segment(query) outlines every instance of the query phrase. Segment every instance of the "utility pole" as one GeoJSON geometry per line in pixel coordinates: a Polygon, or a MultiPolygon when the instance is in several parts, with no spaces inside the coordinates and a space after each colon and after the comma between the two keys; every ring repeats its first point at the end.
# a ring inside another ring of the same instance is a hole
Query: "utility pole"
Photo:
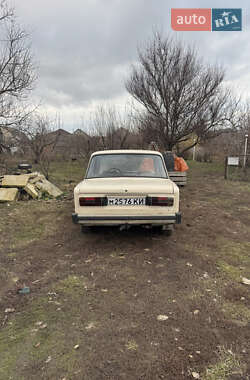
{"type": "Polygon", "coordinates": [[[194,144],[193,151],[193,158],[191,159],[195,160],[195,148],[196,146],[194,144]]]}
{"type": "Polygon", "coordinates": [[[248,134],[245,134],[245,143],[244,152],[243,165],[244,170],[246,166],[247,147],[248,139],[248,134]]]}

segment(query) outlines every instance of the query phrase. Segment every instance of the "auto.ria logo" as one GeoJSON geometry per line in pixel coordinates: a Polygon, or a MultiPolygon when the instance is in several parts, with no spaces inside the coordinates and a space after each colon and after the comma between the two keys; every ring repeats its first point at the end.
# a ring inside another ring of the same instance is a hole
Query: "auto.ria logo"
{"type": "Polygon", "coordinates": [[[176,8],[171,8],[171,25],[173,30],[178,31],[242,31],[242,8],[176,8]]]}
{"type": "Polygon", "coordinates": [[[241,31],[242,29],[242,9],[234,9],[230,8],[232,9],[212,9],[212,30],[215,31],[241,31]]]}

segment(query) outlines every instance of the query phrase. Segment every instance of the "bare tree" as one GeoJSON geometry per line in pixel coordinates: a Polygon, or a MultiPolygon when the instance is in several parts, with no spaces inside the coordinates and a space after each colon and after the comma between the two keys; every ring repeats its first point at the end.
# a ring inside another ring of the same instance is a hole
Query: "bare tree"
{"type": "Polygon", "coordinates": [[[52,121],[45,115],[36,114],[27,121],[25,127],[21,128],[26,137],[24,144],[28,145],[29,148],[34,159],[34,163],[39,164],[41,170],[48,180],[49,175],[49,171],[51,162],[53,158],[53,154],[57,143],[60,136],[60,129],[58,133],[53,133],[56,121],[52,121]]]}
{"type": "Polygon", "coordinates": [[[163,39],[159,33],[155,33],[151,42],[143,49],[139,50],[139,64],[132,66],[131,75],[125,84],[128,91],[143,107],[143,111],[138,111],[138,118],[140,122],[139,131],[145,135],[149,142],[153,139],[163,149],[172,150],[176,145],[191,140],[185,151],[201,141],[214,136],[216,132],[232,120],[235,109],[231,103],[231,97],[228,91],[223,90],[222,85],[224,77],[224,71],[216,66],[212,67],[204,65],[197,57],[196,52],[189,46],[185,46],[176,40],[170,39],[163,39]],[[190,135],[196,136],[190,139],[190,135]]]}
{"type": "Polygon", "coordinates": [[[96,150],[96,147],[98,143],[98,139],[97,138],[93,136],[88,136],[83,130],[82,133],[74,133],[74,134],[71,139],[71,143],[69,148],[70,150],[71,157],[77,159],[82,159],[86,162],[88,160],[92,152],[96,150]]]}
{"type": "Polygon", "coordinates": [[[7,149],[7,145],[6,147],[4,143],[4,138],[3,133],[1,129],[1,126],[0,129],[0,156],[2,152],[3,154],[3,151],[7,149]]]}
{"type": "Polygon", "coordinates": [[[240,132],[242,135],[243,138],[245,134],[246,134],[250,135],[250,106],[247,104],[243,106],[238,118],[237,123],[237,128],[240,132]]]}
{"type": "MultiPolygon", "coordinates": [[[[28,113],[27,107],[25,101],[35,79],[34,68],[31,55],[28,35],[18,24],[15,15],[14,9],[9,6],[8,5],[6,0],[0,0],[0,126],[20,126],[26,118],[28,113]]],[[[0,135],[0,153],[3,146],[3,142],[0,135]]]]}
{"type": "Polygon", "coordinates": [[[110,106],[109,107],[99,106],[93,116],[91,121],[93,126],[94,134],[99,137],[98,148],[105,149],[125,149],[129,147],[130,143],[129,137],[134,128],[134,120],[126,109],[123,114],[114,107],[110,106]]]}
{"type": "Polygon", "coordinates": [[[97,142],[98,139],[95,137],[90,135],[89,128],[89,121],[86,121],[86,119],[85,115],[82,115],[81,120],[81,124],[80,128],[76,129],[73,134],[71,138],[71,142],[69,148],[69,152],[72,159],[79,159],[84,161],[84,162],[88,161],[90,156],[92,152],[96,150],[97,142]]]}

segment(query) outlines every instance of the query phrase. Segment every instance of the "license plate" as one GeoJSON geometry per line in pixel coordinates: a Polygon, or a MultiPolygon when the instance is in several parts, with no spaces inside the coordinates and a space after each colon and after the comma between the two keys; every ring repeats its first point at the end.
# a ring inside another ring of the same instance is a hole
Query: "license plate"
{"type": "Polygon", "coordinates": [[[113,206],[141,206],[146,204],[146,198],[144,197],[129,198],[113,197],[108,197],[108,205],[113,206]]]}

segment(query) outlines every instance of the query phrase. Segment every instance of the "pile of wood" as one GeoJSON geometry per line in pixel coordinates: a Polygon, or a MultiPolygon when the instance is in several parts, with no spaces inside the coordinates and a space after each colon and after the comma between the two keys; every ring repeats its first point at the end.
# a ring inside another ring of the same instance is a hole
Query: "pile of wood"
{"type": "Polygon", "coordinates": [[[0,202],[9,202],[18,200],[23,199],[40,199],[46,196],[53,198],[59,197],[63,194],[62,191],[46,179],[45,176],[38,172],[33,172],[33,173],[17,175],[5,175],[0,178],[0,202]]]}

